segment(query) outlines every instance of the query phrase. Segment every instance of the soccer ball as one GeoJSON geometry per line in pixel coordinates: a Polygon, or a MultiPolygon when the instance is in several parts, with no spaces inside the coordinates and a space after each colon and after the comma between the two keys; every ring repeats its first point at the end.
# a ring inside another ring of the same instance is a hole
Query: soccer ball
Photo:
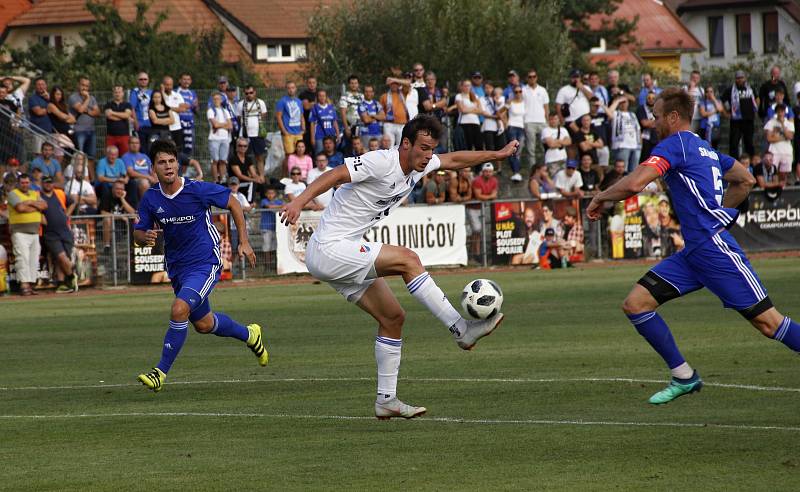
{"type": "Polygon", "coordinates": [[[462,291],[461,300],[462,309],[473,318],[484,319],[491,317],[498,313],[502,305],[503,299],[502,291],[497,283],[491,280],[483,279],[477,279],[468,283],[462,291]]]}

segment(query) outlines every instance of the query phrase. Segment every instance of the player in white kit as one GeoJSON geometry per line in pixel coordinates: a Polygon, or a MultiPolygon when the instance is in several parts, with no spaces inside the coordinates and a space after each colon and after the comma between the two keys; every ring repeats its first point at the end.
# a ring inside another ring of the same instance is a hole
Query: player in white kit
{"type": "Polygon", "coordinates": [[[396,397],[396,390],[402,347],[402,329],[405,313],[383,277],[401,275],[410,293],[431,311],[449,330],[461,349],[471,350],[479,339],[491,333],[504,318],[501,312],[486,320],[465,320],[453,307],[425,269],[416,253],[407,248],[365,241],[364,234],[399,205],[423,176],[438,169],[453,170],[504,159],[516,153],[519,143],[515,140],[499,151],[465,151],[434,155],[442,129],[438,119],[425,115],[419,115],[403,127],[401,144],[394,148],[369,152],[357,157],[345,159],[345,164],[325,173],[281,211],[282,223],[294,224],[306,203],[335,186],[339,186],[306,248],[306,266],[314,277],[328,283],[348,300],[373,316],[379,324],[375,345],[378,377],[375,413],[380,420],[395,417],[412,418],[424,414],[426,409],[405,404],[396,397]]]}

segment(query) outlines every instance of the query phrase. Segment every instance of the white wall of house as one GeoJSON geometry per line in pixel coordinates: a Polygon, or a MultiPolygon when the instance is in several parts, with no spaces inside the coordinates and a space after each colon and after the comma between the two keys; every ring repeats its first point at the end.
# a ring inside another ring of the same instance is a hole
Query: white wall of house
{"type": "Polygon", "coordinates": [[[682,58],[682,64],[681,69],[683,73],[692,70],[692,62],[696,61],[699,66],[725,66],[746,59],[746,54],[737,54],[737,39],[736,14],[750,14],[751,42],[752,51],[757,55],[764,55],[763,13],[772,12],[778,12],[778,37],[783,44],[788,35],[793,43],[786,43],[796,56],[800,56],[800,26],[784,9],[770,6],[741,9],[733,8],[686,12],[681,15],[681,20],[694,35],[705,47],[705,51],[682,58]],[[710,56],[709,17],[723,17],[724,51],[724,56],[710,56]]]}
{"type": "Polygon", "coordinates": [[[34,44],[47,42],[51,47],[56,48],[56,37],[60,35],[64,48],[82,43],[80,32],[87,27],[84,25],[73,25],[61,26],[57,25],[49,26],[44,26],[16,27],[10,28],[7,36],[3,43],[4,47],[11,49],[24,49],[30,44],[34,44]]]}

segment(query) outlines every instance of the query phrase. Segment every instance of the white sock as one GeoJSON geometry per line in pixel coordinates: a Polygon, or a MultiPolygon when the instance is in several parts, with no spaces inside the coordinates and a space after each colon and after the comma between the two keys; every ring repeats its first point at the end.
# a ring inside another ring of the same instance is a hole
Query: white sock
{"type": "Polygon", "coordinates": [[[680,365],[672,369],[671,370],[671,375],[676,378],[681,379],[689,379],[693,376],[694,372],[693,368],[686,362],[685,362],[680,365]]]}
{"type": "Polygon", "coordinates": [[[383,403],[396,397],[396,389],[400,363],[401,359],[402,339],[396,339],[385,337],[377,336],[375,343],[375,355],[377,366],[377,402],[383,403]]]}
{"type": "Polygon", "coordinates": [[[427,272],[423,273],[411,280],[407,285],[410,294],[429,309],[432,314],[444,324],[446,328],[451,328],[462,320],[462,316],[453,307],[447,298],[427,272]]]}

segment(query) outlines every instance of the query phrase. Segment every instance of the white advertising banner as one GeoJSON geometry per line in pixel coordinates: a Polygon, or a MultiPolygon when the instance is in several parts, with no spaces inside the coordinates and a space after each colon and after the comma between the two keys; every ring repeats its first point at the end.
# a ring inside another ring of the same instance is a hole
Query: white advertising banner
{"type": "MultiPolygon", "coordinates": [[[[364,236],[365,241],[408,247],[417,253],[425,266],[440,265],[466,265],[468,261],[466,243],[465,210],[464,205],[436,205],[434,206],[414,206],[397,208],[385,219],[373,226],[364,236]]],[[[318,225],[322,212],[303,211],[296,224],[288,227],[278,223],[276,229],[277,247],[277,274],[308,272],[304,262],[307,242],[318,225]]]]}

